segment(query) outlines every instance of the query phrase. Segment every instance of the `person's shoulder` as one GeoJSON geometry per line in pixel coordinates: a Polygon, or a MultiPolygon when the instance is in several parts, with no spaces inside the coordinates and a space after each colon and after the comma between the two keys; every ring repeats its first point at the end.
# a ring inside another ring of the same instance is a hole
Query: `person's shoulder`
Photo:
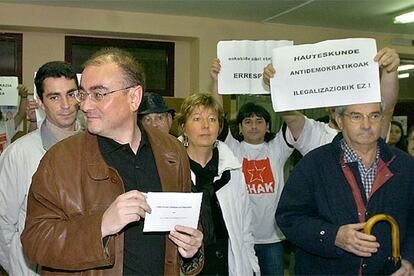
{"type": "Polygon", "coordinates": [[[396,147],[389,146],[387,145],[388,148],[396,158],[397,161],[404,163],[408,165],[409,163],[410,165],[414,164],[414,158],[406,152],[396,147]]]}
{"type": "Polygon", "coordinates": [[[37,145],[41,145],[41,141],[40,132],[39,130],[35,130],[21,137],[9,145],[6,149],[5,153],[11,151],[15,152],[16,151],[22,151],[33,150],[33,146],[37,145]]]}
{"type": "MultiPolygon", "coordinates": [[[[63,155],[67,156],[72,155],[78,155],[82,152],[81,151],[85,149],[86,144],[85,143],[87,134],[88,135],[87,131],[83,131],[81,132],[76,134],[62,140],[53,145],[47,152],[45,155],[45,158],[51,158],[51,156],[57,156],[59,159],[63,155]]],[[[95,136],[90,134],[89,134],[91,136],[95,136]]]]}
{"type": "Polygon", "coordinates": [[[311,163],[319,164],[325,160],[329,160],[330,163],[332,155],[334,152],[334,146],[331,142],[327,144],[323,145],[312,150],[310,152],[303,156],[302,160],[311,163]],[[317,162],[314,161],[317,160],[317,162]]]}
{"type": "Polygon", "coordinates": [[[156,146],[161,147],[165,149],[179,149],[183,148],[183,147],[180,141],[174,136],[170,134],[166,133],[163,132],[156,128],[148,126],[144,126],[144,129],[148,137],[150,143],[152,147],[156,146]]]}
{"type": "Polygon", "coordinates": [[[217,141],[217,147],[219,154],[219,166],[226,167],[233,169],[237,169],[241,167],[241,165],[238,159],[235,155],[233,151],[231,149],[226,143],[219,141],[217,141]]]}

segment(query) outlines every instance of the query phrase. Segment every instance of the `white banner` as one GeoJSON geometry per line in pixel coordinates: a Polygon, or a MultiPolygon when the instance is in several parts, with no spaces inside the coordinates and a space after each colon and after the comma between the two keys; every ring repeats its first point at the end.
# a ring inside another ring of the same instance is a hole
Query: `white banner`
{"type": "Polygon", "coordinates": [[[269,94],[269,88],[264,85],[262,77],[264,68],[267,64],[271,63],[272,49],[277,47],[293,45],[293,42],[284,40],[280,41],[253,41],[245,40],[239,41],[236,40],[232,41],[220,41],[217,46],[217,56],[220,60],[221,66],[221,70],[218,76],[218,90],[219,94],[269,94]]]}
{"type": "Polygon", "coordinates": [[[271,92],[273,107],[276,112],[322,107],[374,102],[381,102],[378,64],[373,60],[377,52],[375,39],[356,38],[356,39],[329,40],[314,44],[298,45],[273,49],[272,63],[276,72],[275,77],[270,80],[271,92]]]}
{"type": "Polygon", "coordinates": [[[18,78],[16,77],[9,77],[3,76],[5,77],[0,77],[0,105],[3,106],[18,106],[19,103],[17,85],[18,87],[18,78]]]}

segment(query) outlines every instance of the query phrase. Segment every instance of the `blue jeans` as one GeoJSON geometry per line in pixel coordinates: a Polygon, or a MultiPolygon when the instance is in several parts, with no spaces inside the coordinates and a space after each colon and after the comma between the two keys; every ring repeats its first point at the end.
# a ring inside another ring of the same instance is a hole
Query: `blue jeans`
{"type": "Polygon", "coordinates": [[[284,251],[283,246],[281,241],[276,243],[266,244],[256,244],[254,246],[258,259],[261,272],[261,275],[278,275],[276,276],[284,275],[284,261],[283,257],[284,251]]]}

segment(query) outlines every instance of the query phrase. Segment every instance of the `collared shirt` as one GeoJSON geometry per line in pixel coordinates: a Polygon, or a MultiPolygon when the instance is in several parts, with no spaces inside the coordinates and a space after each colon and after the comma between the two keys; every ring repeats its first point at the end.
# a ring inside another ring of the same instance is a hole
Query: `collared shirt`
{"type": "Polygon", "coordinates": [[[366,198],[368,199],[375,179],[377,174],[377,166],[379,158],[380,152],[379,146],[377,145],[376,157],[373,163],[369,166],[371,167],[366,168],[363,162],[361,157],[348,145],[344,139],[341,140],[341,147],[343,151],[344,161],[345,163],[358,162],[358,168],[363,186],[365,190],[366,198]]]}
{"type": "MultiPolygon", "coordinates": [[[[155,161],[148,138],[143,128],[139,125],[141,132],[141,139],[136,155],[132,150],[129,144],[120,144],[113,140],[108,138],[98,136],[99,147],[104,159],[108,165],[116,169],[124,183],[125,191],[137,190],[144,193],[151,192],[160,192],[162,189],[155,161]]],[[[143,220],[128,224],[123,230],[125,235],[124,246],[124,275],[163,275],[164,269],[165,233],[143,233],[143,220]]]]}

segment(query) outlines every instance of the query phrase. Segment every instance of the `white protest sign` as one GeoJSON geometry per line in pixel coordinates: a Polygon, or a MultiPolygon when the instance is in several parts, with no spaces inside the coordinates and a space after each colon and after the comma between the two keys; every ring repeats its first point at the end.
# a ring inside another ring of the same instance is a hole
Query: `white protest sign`
{"type": "Polygon", "coordinates": [[[3,106],[18,106],[19,103],[17,85],[18,87],[18,78],[16,77],[9,77],[3,76],[5,77],[0,77],[0,105],[3,106]]]}
{"type": "Polygon", "coordinates": [[[218,76],[218,94],[269,94],[269,88],[264,85],[262,78],[264,68],[267,64],[271,63],[272,49],[277,47],[293,45],[293,42],[284,40],[280,41],[253,41],[245,40],[239,41],[236,40],[232,41],[220,41],[217,46],[217,56],[220,60],[221,70],[218,76]]]}
{"type": "Polygon", "coordinates": [[[373,60],[377,52],[375,39],[369,39],[357,38],[354,39],[330,40],[314,44],[298,45],[273,49],[272,63],[276,72],[275,77],[270,80],[271,94],[273,107],[276,112],[282,111],[355,104],[360,103],[381,102],[378,64],[373,60]]]}

